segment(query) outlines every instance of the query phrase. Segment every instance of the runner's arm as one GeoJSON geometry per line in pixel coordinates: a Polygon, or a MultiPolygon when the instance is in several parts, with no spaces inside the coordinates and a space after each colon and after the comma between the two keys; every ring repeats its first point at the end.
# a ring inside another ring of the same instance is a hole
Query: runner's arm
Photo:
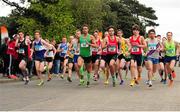
{"type": "Polygon", "coordinates": [[[60,48],[61,44],[59,44],[57,49],[56,52],[58,53],[62,51],[60,48]]]}
{"type": "Polygon", "coordinates": [[[32,45],[30,57],[32,57],[34,50],[34,43],[33,41],[32,45]]]}
{"type": "Polygon", "coordinates": [[[91,43],[86,42],[91,46],[94,47],[99,47],[96,43],[95,45],[95,40],[94,36],[91,35],[90,37],[91,39],[91,43]]]}
{"type": "Polygon", "coordinates": [[[180,50],[179,52],[180,47],[179,49],[180,45],[179,47],[178,43],[175,43],[176,47],[176,56],[179,56],[180,54],[179,55],[180,50]]]}
{"type": "Polygon", "coordinates": [[[131,52],[132,46],[130,42],[131,37],[129,37],[129,42],[128,42],[129,44],[128,48],[129,46],[128,51],[131,52]]]}
{"type": "Polygon", "coordinates": [[[141,45],[138,45],[138,47],[145,48],[147,47],[147,45],[143,36],[141,36],[141,45]]]}
{"type": "Polygon", "coordinates": [[[52,47],[54,55],[54,57],[57,51],[56,48],[52,45],[52,47]]]}
{"type": "Polygon", "coordinates": [[[41,39],[42,44],[49,48],[50,48],[50,44],[45,41],[46,40],[41,39]]]}
{"type": "Polygon", "coordinates": [[[16,39],[15,47],[18,47],[18,43],[19,39],[16,39]]]}
{"type": "Polygon", "coordinates": [[[102,49],[106,48],[107,46],[107,38],[105,38],[104,40],[103,38],[102,45],[102,49]]]}

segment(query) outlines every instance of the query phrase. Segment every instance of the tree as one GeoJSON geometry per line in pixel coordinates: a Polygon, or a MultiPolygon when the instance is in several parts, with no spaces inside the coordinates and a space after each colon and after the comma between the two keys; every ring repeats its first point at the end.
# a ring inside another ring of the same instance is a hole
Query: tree
{"type": "Polygon", "coordinates": [[[45,1],[37,2],[39,1],[31,3],[30,7],[27,8],[29,9],[25,9],[22,11],[21,12],[18,10],[17,9],[13,10],[14,14],[13,16],[18,16],[17,21],[17,23],[19,26],[18,30],[24,31],[26,33],[33,35],[33,32],[37,29],[41,30],[43,37],[51,39],[53,37],[58,41],[60,41],[61,37],[65,35],[68,36],[74,32],[75,28],[73,24],[74,20],[74,19],[72,16],[71,6],[71,2],[70,2],[66,0],[57,0],[53,2],[49,2],[44,0],[45,1]]]}
{"type": "Polygon", "coordinates": [[[96,29],[100,29],[101,31],[102,27],[102,4],[103,4],[102,0],[72,0],[73,17],[75,18],[74,25],[78,28],[82,28],[80,27],[84,24],[88,24],[90,28],[90,31],[92,31],[96,29]]]}
{"type": "Polygon", "coordinates": [[[121,28],[124,32],[124,36],[129,37],[132,33],[131,29],[132,25],[137,24],[141,27],[141,34],[143,35],[145,34],[145,30],[147,26],[158,26],[158,24],[154,21],[158,19],[152,7],[146,7],[145,5],[141,4],[136,0],[21,0],[21,3],[29,2],[29,7],[22,7],[18,4],[14,2],[10,2],[10,0],[2,0],[11,6],[17,7],[12,12],[11,17],[16,19],[16,25],[18,28],[18,30],[22,30],[31,34],[33,34],[33,30],[40,29],[42,32],[43,37],[52,38],[53,36],[56,40],[60,40],[62,36],[66,35],[67,36],[74,33],[75,29],[80,29],[83,24],[88,24],[90,28],[90,33],[97,29],[104,31],[111,25],[116,26],[114,27],[121,28]]]}

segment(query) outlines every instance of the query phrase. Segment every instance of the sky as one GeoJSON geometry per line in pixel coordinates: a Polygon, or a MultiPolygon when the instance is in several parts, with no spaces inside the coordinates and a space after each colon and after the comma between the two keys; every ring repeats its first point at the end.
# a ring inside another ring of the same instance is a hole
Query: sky
{"type": "MultiPolygon", "coordinates": [[[[158,19],[156,22],[160,25],[157,27],[155,27],[156,33],[162,35],[162,37],[166,36],[166,32],[170,31],[173,32],[173,37],[176,41],[180,42],[180,9],[180,0],[137,0],[141,3],[147,6],[148,7],[153,7],[153,8],[156,12],[156,17],[157,15],[158,19]]],[[[10,14],[12,9],[14,9],[11,7],[6,5],[0,0],[0,16],[8,16],[8,14],[10,14]]],[[[12,1],[19,2],[19,0],[10,0],[12,1]]],[[[150,29],[152,28],[147,28],[147,30],[150,29]]]]}

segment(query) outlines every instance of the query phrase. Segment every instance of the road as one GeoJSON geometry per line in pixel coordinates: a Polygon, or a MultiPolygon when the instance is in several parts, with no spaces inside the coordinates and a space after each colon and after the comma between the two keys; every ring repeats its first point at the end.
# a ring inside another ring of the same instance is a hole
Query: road
{"type": "Polygon", "coordinates": [[[153,83],[153,87],[149,88],[145,83],[146,78],[148,73],[143,68],[143,78],[140,83],[140,84],[133,87],[128,86],[130,81],[129,78],[125,81],[124,85],[118,85],[114,87],[110,84],[105,86],[103,83],[103,79],[98,82],[91,81],[91,86],[88,88],[82,86],[78,86],[78,80],[74,79],[72,83],[69,83],[65,80],[60,79],[56,77],[51,82],[47,82],[41,87],[36,86],[37,80],[32,81],[27,85],[23,85],[23,82],[6,83],[0,84],[0,110],[7,111],[12,111],[10,110],[19,111],[45,111],[54,110],[64,111],[68,110],[73,111],[97,111],[95,110],[102,111],[130,111],[134,110],[139,111],[139,110],[148,111],[180,111],[180,68],[176,68],[177,73],[177,77],[173,87],[169,87],[161,83],[158,75],[156,76],[157,78],[153,83]]]}

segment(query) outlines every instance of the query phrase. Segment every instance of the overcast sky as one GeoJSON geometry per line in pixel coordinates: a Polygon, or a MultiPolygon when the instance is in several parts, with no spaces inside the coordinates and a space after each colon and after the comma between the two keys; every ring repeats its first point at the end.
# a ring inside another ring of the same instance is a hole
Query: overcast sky
{"type": "MultiPolygon", "coordinates": [[[[174,40],[178,41],[180,42],[180,10],[180,0],[139,0],[140,3],[144,4],[149,7],[153,7],[153,9],[155,9],[157,17],[158,17],[157,23],[161,25],[155,28],[157,33],[163,36],[165,36],[166,32],[171,31],[173,32],[174,36],[174,40]]],[[[6,16],[11,13],[12,8],[2,3],[2,1],[0,0],[0,16],[6,16]]],[[[20,0],[10,0],[13,1],[17,2],[20,0]]]]}

